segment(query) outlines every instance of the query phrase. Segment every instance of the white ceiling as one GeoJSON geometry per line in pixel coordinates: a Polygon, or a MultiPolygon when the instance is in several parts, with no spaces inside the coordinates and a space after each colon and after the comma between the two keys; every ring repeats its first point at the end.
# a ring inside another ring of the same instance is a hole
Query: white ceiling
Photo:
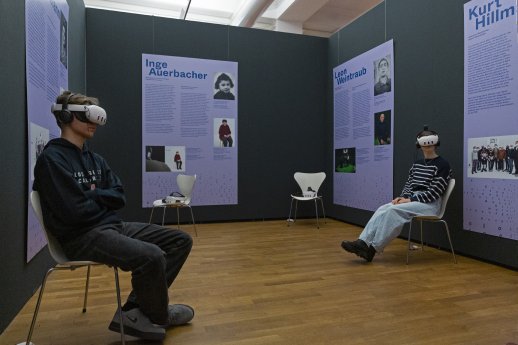
{"type": "Polygon", "coordinates": [[[328,37],[384,0],[84,0],[86,7],[181,19],[227,25],[249,27],[317,36],[328,37]]]}

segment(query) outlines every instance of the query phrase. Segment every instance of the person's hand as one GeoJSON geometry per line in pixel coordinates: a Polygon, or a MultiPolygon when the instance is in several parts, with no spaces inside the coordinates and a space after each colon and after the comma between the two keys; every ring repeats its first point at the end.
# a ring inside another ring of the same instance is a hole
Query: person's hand
{"type": "Polygon", "coordinates": [[[392,200],[392,204],[397,205],[395,204],[399,204],[411,202],[412,201],[408,198],[398,197],[392,200]]]}

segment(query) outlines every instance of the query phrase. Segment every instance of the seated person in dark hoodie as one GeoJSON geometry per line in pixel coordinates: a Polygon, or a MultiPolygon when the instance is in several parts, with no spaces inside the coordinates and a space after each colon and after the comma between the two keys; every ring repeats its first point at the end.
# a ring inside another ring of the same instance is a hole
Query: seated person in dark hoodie
{"type": "MultiPolygon", "coordinates": [[[[39,192],[45,226],[57,238],[69,260],[89,260],[118,267],[123,270],[132,272],[132,289],[123,308],[123,321],[125,334],[145,339],[162,340],[165,336],[165,328],[188,323],[194,317],[194,310],[189,306],[182,304],[169,305],[168,288],[175,279],[188,256],[192,247],[192,238],[182,231],[145,223],[123,222],[115,212],[125,205],[124,191],[121,182],[101,156],[89,150],[85,141],[93,137],[98,125],[88,119],[91,113],[106,114],[98,105],[97,99],[66,91],[58,97],[53,109],[58,125],[61,129],[61,138],[50,140],[35,164],[33,189],[39,192]],[[89,111],[81,111],[77,105],[89,105],[89,111]]],[[[109,326],[110,331],[120,332],[120,320],[117,312],[109,326]]]]}

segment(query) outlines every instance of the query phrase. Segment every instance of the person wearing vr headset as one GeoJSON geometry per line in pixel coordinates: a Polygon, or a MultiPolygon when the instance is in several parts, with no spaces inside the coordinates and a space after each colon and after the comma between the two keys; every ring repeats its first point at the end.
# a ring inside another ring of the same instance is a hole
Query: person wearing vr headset
{"type": "Polygon", "coordinates": [[[401,194],[390,202],[379,207],[372,216],[357,240],[353,241],[344,241],[340,244],[345,251],[358,255],[370,263],[377,253],[381,253],[388,244],[399,235],[405,223],[409,222],[414,216],[423,215],[436,215],[440,212],[442,194],[446,191],[452,172],[449,162],[437,154],[436,147],[440,144],[438,134],[425,126],[424,130],[418,133],[416,146],[422,150],[423,159],[416,160],[410,169],[408,178],[401,194]]]}
{"type": "MultiPolygon", "coordinates": [[[[163,340],[168,327],[185,324],[193,319],[194,309],[184,304],[169,305],[168,289],[180,271],[192,248],[192,238],[185,232],[147,223],[123,222],[115,212],[125,205],[124,189],[120,180],[101,156],[89,150],[86,141],[92,138],[98,126],[106,123],[106,112],[98,105],[98,99],[66,91],[59,95],[51,109],[61,130],[61,137],[50,140],[37,160],[34,171],[35,179],[32,188],[40,193],[44,224],[61,245],[69,260],[88,260],[118,267],[123,270],[132,272],[132,289],[123,308],[123,322],[125,334],[149,340],[163,340]]],[[[117,311],[109,326],[110,331],[120,332],[120,320],[117,311]]]]}

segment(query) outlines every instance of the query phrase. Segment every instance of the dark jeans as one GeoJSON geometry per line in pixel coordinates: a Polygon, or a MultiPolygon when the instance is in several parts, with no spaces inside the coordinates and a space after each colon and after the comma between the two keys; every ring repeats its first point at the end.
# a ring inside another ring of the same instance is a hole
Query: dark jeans
{"type": "Polygon", "coordinates": [[[226,147],[232,147],[233,143],[233,141],[232,137],[227,137],[229,138],[223,138],[221,139],[223,143],[223,146],[226,147]]]}
{"type": "Polygon", "coordinates": [[[132,272],[132,290],[127,299],[127,304],[136,305],[156,324],[165,324],[167,320],[168,292],[168,288],[173,282],[180,271],[189,254],[192,247],[192,238],[188,234],[181,231],[152,224],[128,222],[105,225],[95,228],[71,241],[62,244],[64,251],[70,260],[88,260],[118,267],[123,270],[132,272]]]}

